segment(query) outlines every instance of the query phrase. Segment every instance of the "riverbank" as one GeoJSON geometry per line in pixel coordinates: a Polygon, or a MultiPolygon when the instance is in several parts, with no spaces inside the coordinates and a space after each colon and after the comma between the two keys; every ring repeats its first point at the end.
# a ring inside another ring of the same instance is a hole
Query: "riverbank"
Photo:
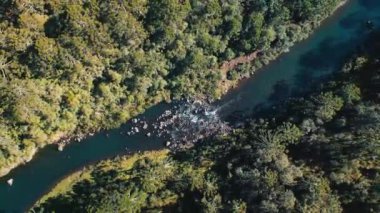
{"type": "Polygon", "coordinates": [[[231,60],[223,62],[220,68],[221,79],[220,81],[219,88],[221,96],[227,93],[233,88],[237,87],[239,82],[244,79],[254,76],[255,72],[260,69],[264,66],[275,60],[282,54],[289,51],[289,50],[295,43],[300,42],[308,38],[313,32],[316,29],[327,19],[332,15],[337,12],[345,6],[350,0],[344,0],[339,3],[331,13],[320,20],[309,25],[309,23],[299,26],[295,25],[296,28],[301,27],[293,32],[291,33],[300,34],[297,32],[301,31],[303,32],[303,36],[299,37],[294,40],[290,41],[290,45],[283,47],[279,49],[275,49],[257,50],[247,55],[240,56],[231,60]]]}
{"type": "MultiPolygon", "coordinates": [[[[251,54],[249,55],[254,55],[255,57],[243,56],[243,58],[245,57],[251,59],[246,61],[245,60],[245,64],[250,63],[250,66],[254,67],[255,65],[254,59],[259,59],[259,57],[256,57],[259,52],[258,51],[251,54]]],[[[226,85],[228,85],[228,89],[231,89],[235,87],[237,82],[242,79],[237,79],[239,80],[228,80],[226,85]]],[[[226,69],[226,66],[228,65],[222,65],[221,69],[226,77],[228,72],[229,71],[232,69],[226,69]]],[[[60,182],[52,191],[56,191],[60,188],[62,187],[60,182]]],[[[234,66],[229,68],[234,68],[239,65],[244,65],[241,63],[234,63],[234,66]]],[[[346,1],[342,3],[335,9],[338,9],[344,5],[344,3],[347,3],[347,1],[346,1]]],[[[286,51],[284,49],[283,52],[279,52],[278,51],[277,56],[286,51]]],[[[269,51],[266,51],[266,54],[273,54],[276,52],[269,53],[269,51]]],[[[148,156],[149,154],[149,152],[145,153],[144,152],[144,156],[148,156]]],[[[255,70],[262,66],[260,66],[256,67],[258,68],[254,68],[255,70]]],[[[228,90],[222,93],[224,94],[229,91],[228,90]]],[[[297,41],[300,41],[306,38],[306,37],[299,40],[297,41]]],[[[322,23],[319,23],[316,27],[320,25],[322,23]]],[[[272,59],[274,60],[277,58],[275,57],[272,59]]],[[[249,73],[252,74],[254,74],[254,72],[249,73]]],[[[154,151],[151,153],[155,153],[154,151]]]]}
{"type": "MultiPolygon", "coordinates": [[[[309,39],[294,46],[289,53],[283,55],[260,71],[255,73],[255,78],[242,81],[238,88],[231,91],[222,100],[212,104],[217,108],[221,108],[220,114],[225,118],[235,112],[247,114],[263,105],[272,105],[273,96],[280,101],[287,97],[292,97],[292,93],[286,93],[290,89],[295,92],[301,91],[305,88],[309,88],[310,82],[319,82],[322,76],[329,75],[337,67],[341,67],[341,63],[352,51],[356,50],[359,43],[366,33],[362,27],[367,20],[372,20],[377,25],[380,21],[377,17],[379,13],[378,3],[368,8],[367,1],[351,1],[353,3],[324,23],[309,39]],[[278,93],[277,83],[281,81],[281,89],[278,93]]],[[[120,135],[121,130],[125,132],[130,130],[130,122],[121,128],[101,133],[86,139],[81,143],[74,143],[66,147],[63,152],[56,152],[56,146],[50,146],[40,151],[38,155],[30,163],[14,170],[10,176],[16,181],[12,188],[5,184],[0,185],[0,194],[6,194],[0,205],[0,210],[20,211],[32,205],[32,202],[38,199],[54,185],[56,181],[78,169],[116,155],[125,155],[125,146],[132,152],[161,149],[166,140],[157,139],[154,135],[148,139],[143,133],[132,136],[120,135]]],[[[156,120],[164,111],[171,109],[170,104],[160,104],[150,109],[139,118],[150,121],[156,120]]],[[[1,179],[1,183],[6,183],[7,177],[1,179]]]]}
{"type": "MultiPolygon", "coordinates": [[[[61,133],[50,136],[48,141],[50,142],[41,147],[34,147],[30,149],[26,150],[27,154],[24,157],[18,158],[12,163],[4,167],[0,167],[0,177],[6,176],[8,174],[14,169],[27,163],[31,161],[36,154],[38,154],[38,151],[48,145],[57,145],[57,151],[63,151],[64,147],[72,143],[79,143],[86,138],[93,136],[107,130],[106,128],[102,127],[98,127],[89,131],[84,131],[80,129],[74,130],[73,133],[69,133],[63,134],[61,133]]],[[[159,97],[153,97],[151,101],[153,102],[150,107],[155,105],[161,102],[163,100],[159,97]]],[[[141,108],[139,113],[135,113],[134,116],[138,116],[146,110],[141,108]]],[[[130,120],[134,117],[129,117],[125,122],[130,120]]],[[[164,100],[168,102],[170,100],[164,100]]],[[[117,125],[120,126],[121,124],[117,125]]]]}
{"type": "Polygon", "coordinates": [[[49,192],[36,201],[34,205],[38,205],[44,203],[50,198],[56,197],[56,196],[72,192],[74,185],[82,181],[87,181],[92,182],[92,174],[96,169],[100,170],[105,173],[111,170],[116,169],[126,171],[132,168],[136,162],[143,159],[147,159],[157,162],[163,159],[168,157],[169,150],[164,149],[162,150],[145,152],[141,153],[135,153],[131,155],[128,155],[117,157],[99,162],[93,165],[87,166],[76,171],[64,177],[60,180],[57,183],[49,192]]]}
{"type": "MultiPolygon", "coordinates": [[[[317,28],[320,24],[328,16],[320,18],[322,19],[319,22],[310,24],[309,23],[295,28],[295,32],[303,31],[303,36],[295,38],[289,42],[288,46],[284,46],[280,48],[275,48],[271,49],[263,50],[259,57],[256,57],[258,52],[253,57],[247,56],[239,56],[248,58],[249,60],[243,61],[246,63],[239,63],[234,66],[228,68],[228,69],[222,67],[225,62],[222,62],[221,69],[218,70],[221,76],[220,83],[217,88],[213,88],[216,90],[217,97],[221,97],[222,95],[227,93],[230,89],[236,87],[241,79],[247,78],[253,76],[256,70],[257,70],[271,61],[276,59],[281,53],[285,52],[295,43],[300,41],[308,37],[313,30],[317,28]],[[232,72],[238,73],[234,78],[228,78],[229,75],[233,76],[232,72]]],[[[6,175],[13,169],[22,164],[29,162],[38,151],[39,147],[34,147],[31,151],[27,150],[26,152],[28,152],[27,157],[15,159],[14,162],[0,169],[0,177],[6,175]]],[[[75,139],[79,137],[75,136],[70,136],[66,133],[65,140],[51,140],[51,143],[61,143],[64,141],[69,141],[66,139],[75,139]]],[[[348,1],[342,1],[336,8],[333,12],[345,4],[348,1]]],[[[154,102],[153,104],[145,106],[145,109],[151,107],[158,102],[154,102]]],[[[88,135],[88,133],[83,133],[84,135],[88,135]]],[[[140,113],[144,111],[141,109],[140,113]]]]}
{"type": "Polygon", "coordinates": [[[377,189],[379,168],[379,134],[380,126],[378,121],[380,96],[378,69],[380,65],[379,56],[380,41],[377,32],[362,44],[362,49],[354,52],[352,57],[345,60],[345,64],[325,81],[318,85],[309,85],[315,88],[303,97],[289,99],[271,108],[271,113],[252,118],[230,134],[204,141],[200,146],[177,153],[166,151],[148,152],[130,157],[125,156],[119,159],[103,161],[80,173],[73,174],[59,184],[46,196],[41,199],[33,210],[63,210],[71,212],[86,209],[122,211],[126,209],[166,211],[171,210],[179,211],[185,207],[196,207],[203,210],[217,209],[226,211],[239,209],[249,212],[271,210],[288,212],[321,211],[342,212],[351,211],[378,212],[380,197],[377,189]]]}

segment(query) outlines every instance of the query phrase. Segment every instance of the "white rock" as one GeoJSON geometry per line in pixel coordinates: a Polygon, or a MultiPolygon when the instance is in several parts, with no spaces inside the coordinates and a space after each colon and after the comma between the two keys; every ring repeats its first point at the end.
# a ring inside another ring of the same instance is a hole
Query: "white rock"
{"type": "Polygon", "coordinates": [[[62,144],[58,144],[58,151],[63,151],[64,147],[64,145],[62,144]]]}
{"type": "Polygon", "coordinates": [[[14,181],[13,179],[9,179],[7,182],[9,186],[12,186],[14,181]]]}

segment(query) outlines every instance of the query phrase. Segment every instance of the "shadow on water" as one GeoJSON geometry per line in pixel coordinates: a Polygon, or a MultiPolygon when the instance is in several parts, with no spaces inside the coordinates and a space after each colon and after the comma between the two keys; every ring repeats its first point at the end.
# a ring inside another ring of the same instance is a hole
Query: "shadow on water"
{"type": "Polygon", "coordinates": [[[314,86],[318,85],[322,82],[326,81],[332,73],[340,70],[345,62],[355,51],[360,50],[365,39],[372,31],[380,26],[379,12],[380,6],[380,1],[362,0],[360,2],[352,1],[354,6],[347,10],[345,14],[338,19],[333,23],[333,27],[329,27],[315,34],[323,34],[320,36],[313,36],[306,41],[296,45],[291,50],[292,57],[288,54],[284,54],[268,66],[258,71],[252,79],[242,85],[236,92],[231,92],[226,100],[231,100],[233,96],[238,96],[243,97],[230,107],[225,113],[229,121],[238,114],[242,112],[252,111],[256,112],[261,109],[285,100],[289,97],[298,97],[303,95],[307,92],[314,86]],[[369,19],[374,25],[371,29],[366,25],[369,19]],[[365,8],[360,8],[365,5],[365,8]]]}
{"type": "Polygon", "coordinates": [[[347,57],[348,57],[355,51],[356,47],[351,44],[355,43],[358,44],[358,39],[350,39],[347,41],[341,42],[338,38],[334,38],[330,37],[323,40],[318,46],[318,47],[301,55],[298,62],[298,69],[295,75],[295,80],[292,91],[291,95],[294,96],[298,94],[306,92],[308,88],[312,85],[320,83],[324,78],[323,76],[328,75],[341,69],[347,57]]]}
{"type": "Polygon", "coordinates": [[[298,70],[295,75],[295,80],[293,89],[291,95],[293,98],[304,94],[311,85],[317,85],[326,80],[330,74],[340,70],[349,57],[354,53],[360,50],[367,38],[375,29],[379,29],[380,25],[376,25],[371,29],[367,28],[365,24],[367,19],[363,17],[362,13],[354,13],[347,16],[340,21],[340,25],[346,29],[352,29],[349,39],[342,39],[339,37],[333,37],[331,36],[324,39],[319,43],[317,47],[301,55],[298,62],[298,70]],[[349,25],[345,23],[351,23],[349,25]]]}
{"type": "Polygon", "coordinates": [[[380,26],[380,15],[376,16],[375,16],[371,14],[353,13],[341,20],[339,24],[343,28],[347,30],[354,30],[358,35],[362,32],[368,31],[369,27],[368,22],[369,22],[375,26],[380,26]]]}
{"type": "Polygon", "coordinates": [[[373,10],[375,8],[380,8],[380,4],[379,4],[378,0],[359,0],[359,4],[364,7],[368,10],[373,10]]]}
{"type": "Polygon", "coordinates": [[[347,55],[347,50],[352,49],[351,45],[347,45],[353,41],[340,42],[338,38],[329,37],[324,39],[318,46],[318,47],[312,50],[301,55],[298,63],[301,71],[297,73],[302,73],[304,69],[310,70],[308,72],[317,74],[327,72],[338,69],[340,65],[342,60],[342,55],[347,55]]]}
{"type": "Polygon", "coordinates": [[[270,95],[269,100],[272,102],[278,102],[276,101],[281,100],[285,97],[286,97],[290,96],[291,88],[291,87],[287,81],[285,80],[279,80],[281,81],[277,81],[275,85],[273,87],[273,93],[270,95]]]}
{"type": "Polygon", "coordinates": [[[341,22],[342,26],[344,26],[354,28],[358,26],[359,23],[360,25],[361,23],[363,28],[369,27],[364,24],[362,24],[364,22],[371,21],[375,26],[380,27],[380,12],[379,14],[380,6],[380,2],[377,0],[358,0],[358,4],[362,7],[366,9],[366,13],[360,12],[358,12],[346,17],[341,22]]]}

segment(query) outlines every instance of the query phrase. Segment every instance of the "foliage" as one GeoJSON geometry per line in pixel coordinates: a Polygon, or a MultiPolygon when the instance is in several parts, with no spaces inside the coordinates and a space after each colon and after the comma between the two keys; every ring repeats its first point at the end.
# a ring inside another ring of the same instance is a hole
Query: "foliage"
{"type": "Polygon", "coordinates": [[[347,72],[346,67],[355,67],[349,63],[356,63],[354,58],[345,65],[344,71],[333,77],[331,81],[324,84],[302,98],[289,100],[272,109],[267,117],[261,118],[254,115],[246,124],[244,128],[234,130],[231,134],[208,139],[196,147],[177,153],[171,153],[159,158],[152,153],[140,158],[132,165],[124,168],[121,160],[104,162],[94,167],[91,174],[92,182],[79,180],[68,192],[57,193],[33,209],[39,210],[63,212],[69,208],[70,212],[104,212],[115,211],[119,212],[142,211],[190,212],[195,210],[202,212],[380,212],[380,196],[379,192],[380,176],[380,100],[378,95],[380,91],[375,84],[368,84],[367,78],[379,79],[378,49],[374,52],[369,52],[359,70],[355,69],[347,72]]]}
{"type": "MultiPolygon", "coordinates": [[[[118,126],[147,108],[161,101],[186,96],[217,98],[223,93],[219,85],[223,78],[219,68],[225,60],[261,49],[269,51],[271,56],[259,60],[267,61],[273,58],[297,40],[304,38],[314,26],[330,13],[341,0],[325,0],[321,1],[309,0],[296,1],[284,0],[261,1],[237,0],[225,1],[211,0],[207,1],[191,0],[128,0],[47,1],[31,0],[27,1],[11,0],[3,0],[0,4],[0,126],[7,126],[0,133],[0,138],[5,138],[1,144],[2,156],[8,156],[0,159],[0,169],[5,171],[20,163],[38,147],[75,135],[118,126]]],[[[245,68],[253,72],[255,65],[245,68]]]]}

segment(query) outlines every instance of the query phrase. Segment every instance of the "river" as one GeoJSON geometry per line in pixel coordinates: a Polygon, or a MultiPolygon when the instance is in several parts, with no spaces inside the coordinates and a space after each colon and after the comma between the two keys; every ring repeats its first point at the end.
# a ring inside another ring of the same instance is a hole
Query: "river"
{"type": "MultiPolygon", "coordinates": [[[[219,101],[215,102],[214,106],[223,106],[220,112],[223,118],[237,111],[241,113],[250,113],[254,107],[268,105],[304,91],[314,82],[338,69],[346,57],[358,47],[368,32],[365,26],[366,21],[371,20],[378,26],[380,25],[380,0],[351,0],[347,4],[321,25],[310,38],[297,44],[287,53],[282,55],[278,59],[257,72],[253,78],[243,80],[236,89],[232,90],[219,101]]],[[[21,212],[32,205],[39,197],[45,193],[58,181],[72,172],[94,162],[128,152],[151,150],[162,148],[165,140],[154,135],[147,137],[143,133],[130,136],[123,134],[131,128],[132,123],[127,123],[118,129],[102,132],[87,138],[79,143],[74,142],[67,146],[62,152],[58,152],[56,145],[47,146],[38,152],[32,161],[13,170],[7,176],[0,178],[0,212],[21,212]],[[6,182],[10,177],[15,181],[10,187],[6,182]]],[[[162,103],[151,108],[139,117],[151,123],[172,105],[162,103]]]]}

